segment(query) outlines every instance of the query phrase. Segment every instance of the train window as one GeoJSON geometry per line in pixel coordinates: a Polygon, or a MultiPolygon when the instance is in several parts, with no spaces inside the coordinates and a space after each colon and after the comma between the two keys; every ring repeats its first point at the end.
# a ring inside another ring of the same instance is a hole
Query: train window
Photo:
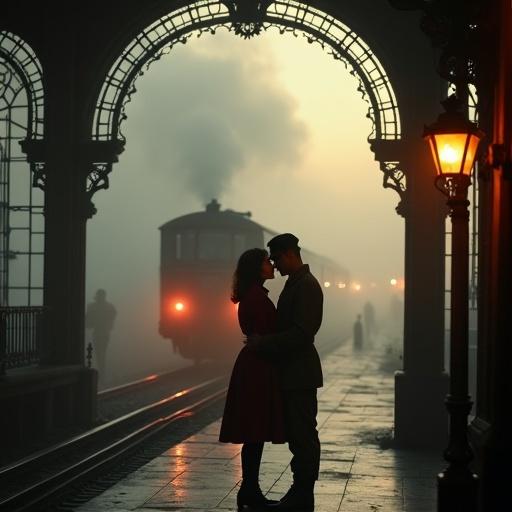
{"type": "Polygon", "coordinates": [[[195,247],[195,233],[192,231],[187,231],[184,233],[177,233],[175,236],[175,259],[178,260],[190,261],[194,259],[195,247]]]}
{"type": "Polygon", "coordinates": [[[235,259],[238,259],[240,255],[244,252],[247,246],[246,241],[246,235],[242,234],[235,234],[233,238],[233,249],[234,253],[233,255],[235,259]]]}
{"type": "Polygon", "coordinates": [[[203,232],[198,234],[198,247],[197,256],[199,260],[208,261],[227,261],[231,260],[231,238],[229,234],[221,233],[203,232]]]}

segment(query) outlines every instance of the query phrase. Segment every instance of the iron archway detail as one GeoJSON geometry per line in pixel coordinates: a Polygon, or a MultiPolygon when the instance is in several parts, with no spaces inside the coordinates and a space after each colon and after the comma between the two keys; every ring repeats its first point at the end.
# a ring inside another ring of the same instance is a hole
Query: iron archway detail
{"type": "Polygon", "coordinates": [[[36,55],[23,39],[7,31],[0,31],[0,57],[14,72],[19,81],[18,85],[13,86],[12,81],[9,85],[6,81],[9,77],[4,63],[0,68],[0,102],[6,104],[10,103],[15,95],[19,93],[19,88],[24,87],[28,97],[27,105],[28,113],[27,134],[26,138],[30,140],[39,140],[43,138],[44,130],[43,122],[44,100],[44,92],[42,78],[42,68],[36,55]]]}
{"type": "Polygon", "coordinates": [[[404,169],[399,161],[382,161],[380,164],[380,168],[383,173],[383,187],[392,189],[399,195],[400,201],[395,209],[400,216],[405,217],[407,213],[406,182],[406,175],[404,169]]]}
{"type": "MultiPolygon", "coordinates": [[[[297,36],[305,37],[309,44],[318,44],[335,59],[341,61],[359,82],[358,91],[369,106],[367,116],[372,122],[372,131],[367,138],[369,142],[392,143],[401,139],[401,126],[398,106],[393,88],[383,67],[368,45],[352,30],[335,17],[297,0],[256,0],[249,2],[238,0],[197,0],[162,17],[144,29],[124,50],[114,63],[105,80],[96,104],[92,130],[92,141],[117,141],[121,144],[126,143],[121,128],[127,117],[125,109],[136,90],[136,81],[154,63],[170,52],[176,44],[185,44],[194,34],[198,37],[205,33],[215,33],[220,27],[246,38],[251,37],[271,28],[277,28],[282,33],[289,32],[297,36]]],[[[405,190],[405,175],[392,163],[401,159],[399,152],[388,161],[375,152],[384,173],[384,186],[396,190],[402,198],[405,190]]]]}
{"type": "MultiPolygon", "coordinates": [[[[174,45],[187,42],[195,33],[198,37],[205,32],[214,33],[220,27],[236,32],[237,19],[233,20],[224,0],[200,0],[161,18],[142,31],[122,53],[111,68],[105,81],[96,105],[92,138],[98,140],[125,139],[120,128],[126,118],[125,107],[136,90],[135,82],[151,65],[171,50],[174,45]]],[[[268,6],[261,29],[266,30],[276,25],[282,33],[289,32],[306,37],[308,43],[318,43],[336,59],[341,60],[360,81],[359,92],[370,105],[368,115],[374,124],[369,139],[398,140],[401,136],[400,116],[394,91],[382,66],[367,44],[351,29],[335,18],[308,5],[292,0],[276,0],[268,6]]]]}
{"type": "Polygon", "coordinates": [[[228,9],[234,33],[246,39],[258,35],[261,31],[265,18],[266,12],[273,0],[257,0],[250,2],[243,0],[220,0],[228,9]]]}
{"type": "MultiPolygon", "coordinates": [[[[44,94],[41,65],[34,51],[22,38],[8,31],[0,31],[0,304],[10,304],[11,293],[16,301],[28,305],[42,301],[42,288],[38,273],[34,269],[36,261],[40,261],[44,258],[41,240],[44,231],[42,217],[44,206],[43,194],[33,188],[45,189],[46,176],[43,146],[44,127],[43,123],[44,103],[44,94]],[[11,285],[9,260],[16,259],[19,255],[23,255],[23,267],[25,271],[22,284],[11,285]],[[27,233],[22,242],[16,235],[20,232],[27,233]],[[17,246],[11,248],[11,240],[13,236],[17,246]],[[35,298],[39,293],[41,300],[35,298]]],[[[42,268],[40,262],[37,267],[42,268]]]]}
{"type": "MultiPolygon", "coordinates": [[[[0,116],[5,112],[12,112],[13,108],[18,109],[27,109],[26,123],[19,127],[25,130],[25,138],[22,142],[23,151],[27,154],[27,159],[30,163],[32,175],[32,186],[44,190],[46,179],[45,163],[39,147],[43,144],[44,128],[44,91],[42,77],[42,69],[39,61],[35,53],[25,41],[16,35],[6,31],[0,31],[0,116]],[[19,98],[24,92],[27,100],[20,104],[19,98]]],[[[21,124],[18,119],[17,124],[21,124]]]]}

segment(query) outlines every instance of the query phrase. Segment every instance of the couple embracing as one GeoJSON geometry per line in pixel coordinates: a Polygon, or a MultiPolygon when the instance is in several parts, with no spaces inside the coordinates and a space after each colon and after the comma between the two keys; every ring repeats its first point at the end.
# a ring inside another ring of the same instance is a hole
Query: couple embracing
{"type": "Polygon", "coordinates": [[[297,237],[287,232],[275,237],[268,242],[269,254],[263,249],[250,249],[241,255],[234,275],[232,300],[239,304],[238,315],[241,330],[246,336],[246,342],[236,360],[231,377],[219,439],[221,442],[242,443],[241,459],[243,480],[237,496],[238,510],[263,510],[309,512],[314,510],[314,485],[318,477],[320,457],[320,444],[316,427],[317,403],[317,388],[323,385],[321,363],[314,345],[314,338],[322,322],[323,296],[320,285],[302,261],[297,237]],[[288,444],[292,455],[291,464],[294,484],[279,502],[266,499],[259,486],[259,470],[265,441],[288,444]],[[274,267],[288,279],[280,295],[276,309],[263,285],[265,280],[274,278],[274,267]]]}

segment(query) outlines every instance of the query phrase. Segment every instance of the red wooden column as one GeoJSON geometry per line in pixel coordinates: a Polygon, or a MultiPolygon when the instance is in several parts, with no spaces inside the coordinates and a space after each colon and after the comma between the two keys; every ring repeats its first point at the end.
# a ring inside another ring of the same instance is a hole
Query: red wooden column
{"type": "Polygon", "coordinates": [[[472,439],[477,453],[477,468],[482,480],[481,511],[503,510],[509,500],[510,468],[512,453],[511,433],[512,383],[512,201],[512,2],[508,0],[499,0],[489,4],[486,35],[481,42],[485,55],[482,64],[489,66],[487,71],[489,88],[480,92],[483,105],[493,100],[489,115],[483,121],[493,151],[489,152],[487,176],[482,179],[481,186],[482,192],[480,230],[480,281],[478,363],[478,397],[476,417],[471,426],[472,439]]]}

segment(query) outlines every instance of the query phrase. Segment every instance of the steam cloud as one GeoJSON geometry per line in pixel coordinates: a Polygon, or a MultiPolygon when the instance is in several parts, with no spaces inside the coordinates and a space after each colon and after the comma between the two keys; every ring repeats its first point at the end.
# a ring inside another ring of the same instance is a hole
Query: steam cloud
{"type": "Polygon", "coordinates": [[[148,72],[152,80],[139,79],[137,98],[148,98],[148,103],[136,101],[128,106],[128,117],[142,107],[145,111],[144,119],[152,121],[146,126],[137,125],[132,133],[127,135],[129,145],[135,137],[138,146],[145,151],[145,160],[152,168],[182,182],[185,187],[205,202],[214,197],[220,197],[229,186],[235,173],[251,165],[261,172],[292,169],[300,156],[307,137],[306,126],[297,116],[295,103],[287,91],[279,86],[272,66],[259,53],[247,51],[242,60],[236,52],[226,52],[229,56],[216,54],[195,45],[171,51],[167,62],[158,62],[148,72]],[[161,79],[155,79],[156,72],[160,73],[161,79]]]}

